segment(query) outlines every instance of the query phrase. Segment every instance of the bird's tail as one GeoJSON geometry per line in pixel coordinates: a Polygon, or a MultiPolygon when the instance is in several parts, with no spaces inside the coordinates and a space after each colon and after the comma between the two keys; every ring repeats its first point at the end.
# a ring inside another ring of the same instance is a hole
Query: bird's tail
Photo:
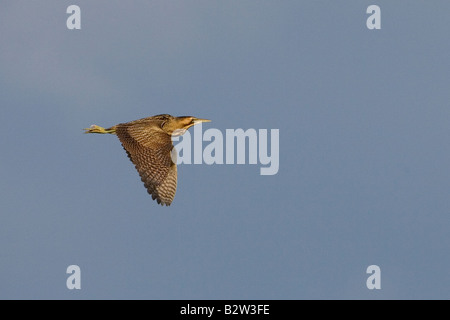
{"type": "Polygon", "coordinates": [[[115,126],[106,129],[102,127],[95,125],[91,125],[91,126],[92,127],[88,128],[83,129],[86,131],[83,133],[90,133],[107,134],[114,134],[116,133],[116,129],[115,126]]]}

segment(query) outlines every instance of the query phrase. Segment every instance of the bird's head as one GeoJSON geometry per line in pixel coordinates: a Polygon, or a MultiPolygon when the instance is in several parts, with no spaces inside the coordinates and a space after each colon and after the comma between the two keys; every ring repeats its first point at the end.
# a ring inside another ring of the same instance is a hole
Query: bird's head
{"type": "Polygon", "coordinates": [[[191,127],[197,124],[204,122],[209,122],[212,120],[204,119],[200,119],[195,117],[189,116],[182,116],[180,117],[175,117],[171,119],[164,124],[164,130],[173,136],[179,136],[183,134],[191,127]]]}

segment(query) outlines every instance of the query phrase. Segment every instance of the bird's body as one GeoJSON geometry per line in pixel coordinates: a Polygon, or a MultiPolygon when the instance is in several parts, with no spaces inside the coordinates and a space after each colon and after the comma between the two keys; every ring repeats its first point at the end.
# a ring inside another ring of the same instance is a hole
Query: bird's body
{"type": "Polygon", "coordinates": [[[87,129],[85,133],[113,134],[117,135],[130,160],[133,162],[148,192],[159,204],[169,206],[172,202],[176,193],[177,183],[177,169],[176,164],[172,160],[171,154],[173,147],[171,137],[184,134],[187,129],[196,124],[211,121],[204,119],[199,119],[190,116],[182,117],[175,117],[166,114],[162,114],[129,122],[116,125],[107,129],[94,125],[87,129]]]}

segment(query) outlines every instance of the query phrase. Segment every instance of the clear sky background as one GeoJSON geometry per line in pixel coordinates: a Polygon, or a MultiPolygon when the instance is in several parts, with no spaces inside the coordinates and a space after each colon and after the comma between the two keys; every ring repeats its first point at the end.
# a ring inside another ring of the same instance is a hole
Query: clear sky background
{"type": "Polygon", "coordinates": [[[81,299],[450,299],[450,124],[449,1],[440,1],[258,1],[105,1],[44,1],[0,0],[0,209],[0,298],[81,299]],[[160,207],[148,194],[116,136],[84,135],[82,129],[92,124],[108,126],[162,113],[190,115],[213,120],[202,129],[280,129],[280,167],[277,176],[260,176],[260,165],[180,165],[177,196],[170,207],[160,207]],[[73,3],[81,7],[81,30],[66,29],[66,8],[73,3]],[[66,268],[73,263],[81,267],[81,290],[66,289],[66,268]],[[381,7],[381,30],[366,29],[366,8],[374,3],[381,7]],[[368,290],[366,268],[374,264],[381,268],[381,290],[368,290]]]}

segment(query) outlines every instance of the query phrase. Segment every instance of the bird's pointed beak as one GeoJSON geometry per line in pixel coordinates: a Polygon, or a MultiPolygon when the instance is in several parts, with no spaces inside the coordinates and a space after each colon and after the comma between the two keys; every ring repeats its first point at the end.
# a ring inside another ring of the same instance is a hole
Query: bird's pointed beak
{"type": "Polygon", "coordinates": [[[211,120],[205,119],[200,119],[196,118],[195,120],[194,118],[194,125],[199,123],[206,122],[211,122],[211,120]]]}

